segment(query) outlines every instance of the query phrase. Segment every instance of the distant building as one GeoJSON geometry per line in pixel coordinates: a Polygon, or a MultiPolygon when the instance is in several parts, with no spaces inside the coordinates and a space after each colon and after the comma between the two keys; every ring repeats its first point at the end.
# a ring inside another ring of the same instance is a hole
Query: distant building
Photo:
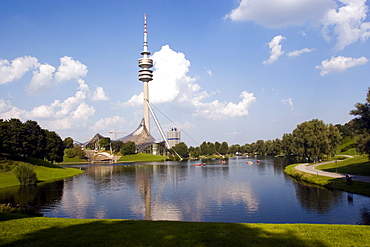
{"type": "Polygon", "coordinates": [[[167,132],[167,139],[170,147],[172,147],[179,143],[180,143],[180,130],[179,132],[178,128],[174,127],[172,128],[170,128],[167,132]]]}

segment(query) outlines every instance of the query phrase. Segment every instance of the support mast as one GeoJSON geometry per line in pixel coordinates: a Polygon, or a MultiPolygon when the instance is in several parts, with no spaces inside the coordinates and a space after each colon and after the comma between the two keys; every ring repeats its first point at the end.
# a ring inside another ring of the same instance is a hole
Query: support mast
{"type": "Polygon", "coordinates": [[[153,77],[151,68],[153,67],[153,60],[148,57],[151,53],[148,51],[147,34],[146,14],[144,14],[144,37],[143,50],[140,55],[144,56],[138,60],[138,65],[141,69],[139,71],[139,79],[142,83],[143,81],[144,89],[144,93],[143,106],[144,110],[143,112],[144,122],[146,127],[150,134],[150,115],[148,106],[146,102],[149,102],[149,89],[148,84],[151,80],[152,82],[152,77],[153,77]]]}

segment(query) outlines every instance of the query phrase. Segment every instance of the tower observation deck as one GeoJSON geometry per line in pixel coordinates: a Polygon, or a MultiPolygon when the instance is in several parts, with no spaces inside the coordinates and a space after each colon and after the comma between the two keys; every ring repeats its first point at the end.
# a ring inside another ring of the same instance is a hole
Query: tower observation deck
{"type": "Polygon", "coordinates": [[[144,122],[145,126],[150,133],[150,116],[149,109],[147,103],[148,101],[149,103],[149,90],[148,83],[153,80],[153,72],[151,69],[153,66],[153,60],[148,57],[151,53],[148,50],[147,33],[146,14],[144,14],[144,37],[143,50],[140,55],[144,56],[138,60],[138,65],[141,69],[139,71],[139,79],[142,83],[143,81],[144,89],[144,100],[143,104],[144,110],[143,114],[144,116],[144,122]]]}

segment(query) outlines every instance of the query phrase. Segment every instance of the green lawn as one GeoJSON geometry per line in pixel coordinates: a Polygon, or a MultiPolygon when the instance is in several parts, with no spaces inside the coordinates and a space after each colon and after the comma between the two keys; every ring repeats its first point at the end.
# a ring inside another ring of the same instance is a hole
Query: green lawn
{"type": "Polygon", "coordinates": [[[360,155],[353,158],[352,158],[341,161],[318,166],[316,168],[320,170],[331,172],[336,172],[343,174],[362,175],[366,176],[370,176],[370,162],[367,156],[360,155]]]}
{"type": "MultiPolygon", "coordinates": [[[[34,166],[34,169],[36,173],[38,181],[41,182],[51,181],[61,179],[68,177],[74,176],[83,172],[82,170],[71,168],[53,168],[38,166],[34,166]]],[[[8,171],[10,172],[0,172],[0,189],[20,185],[19,181],[17,179],[13,173],[14,172],[8,171]]]]}
{"type": "Polygon", "coordinates": [[[158,161],[165,161],[167,157],[163,156],[155,155],[144,153],[139,153],[137,154],[129,155],[125,155],[121,157],[118,161],[119,162],[141,162],[158,161]]]}
{"type": "Polygon", "coordinates": [[[4,221],[0,221],[0,246],[7,246],[136,246],[256,246],[282,246],[286,247],[295,246],[303,247],[316,246],[328,247],[333,246],[354,246],[358,247],[369,246],[370,240],[370,226],[350,225],[289,224],[252,224],[230,223],[182,222],[156,221],[110,220],[69,219],[36,217],[30,218],[12,219],[5,215],[4,221]]]}
{"type": "MultiPolygon", "coordinates": [[[[13,160],[15,163],[20,162],[25,162],[31,164],[34,168],[35,173],[36,171],[37,178],[39,182],[44,182],[62,179],[68,177],[74,176],[78,174],[83,173],[83,171],[78,169],[72,168],[63,168],[54,164],[42,160],[31,158],[26,158],[18,156],[10,156],[2,155],[9,160],[13,160]]],[[[14,186],[19,186],[20,184],[16,177],[12,171],[8,171],[6,172],[0,172],[0,188],[6,188],[14,186]]]]}
{"type": "MultiPolygon", "coordinates": [[[[363,195],[370,196],[370,183],[354,181],[352,185],[347,185],[345,179],[338,179],[322,176],[318,176],[314,174],[305,173],[295,170],[294,167],[299,164],[293,164],[286,167],[284,171],[286,173],[298,180],[330,188],[342,190],[363,195]]],[[[370,164],[366,156],[356,156],[356,157],[337,162],[337,164],[333,163],[318,166],[315,168],[327,171],[334,172],[336,171],[336,166],[338,166],[338,173],[357,175],[368,175],[370,170],[370,164]]]]}

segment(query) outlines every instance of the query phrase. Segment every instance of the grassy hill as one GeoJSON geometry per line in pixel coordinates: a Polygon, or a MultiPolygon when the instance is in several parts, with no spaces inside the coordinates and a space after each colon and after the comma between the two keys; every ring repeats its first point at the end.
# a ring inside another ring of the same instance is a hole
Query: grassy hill
{"type": "Polygon", "coordinates": [[[342,141],[342,144],[338,146],[337,150],[337,154],[340,155],[355,155],[359,154],[357,150],[356,152],[355,144],[359,138],[359,136],[355,136],[354,138],[347,138],[342,141]]]}
{"type": "Polygon", "coordinates": [[[21,162],[28,163],[32,165],[37,176],[38,183],[56,180],[61,179],[83,173],[83,171],[78,169],[70,168],[63,168],[57,165],[41,160],[32,158],[28,158],[17,156],[1,155],[0,164],[10,164],[8,168],[5,171],[0,169],[0,189],[15,186],[19,186],[20,184],[13,171],[17,165],[21,162]]]}

